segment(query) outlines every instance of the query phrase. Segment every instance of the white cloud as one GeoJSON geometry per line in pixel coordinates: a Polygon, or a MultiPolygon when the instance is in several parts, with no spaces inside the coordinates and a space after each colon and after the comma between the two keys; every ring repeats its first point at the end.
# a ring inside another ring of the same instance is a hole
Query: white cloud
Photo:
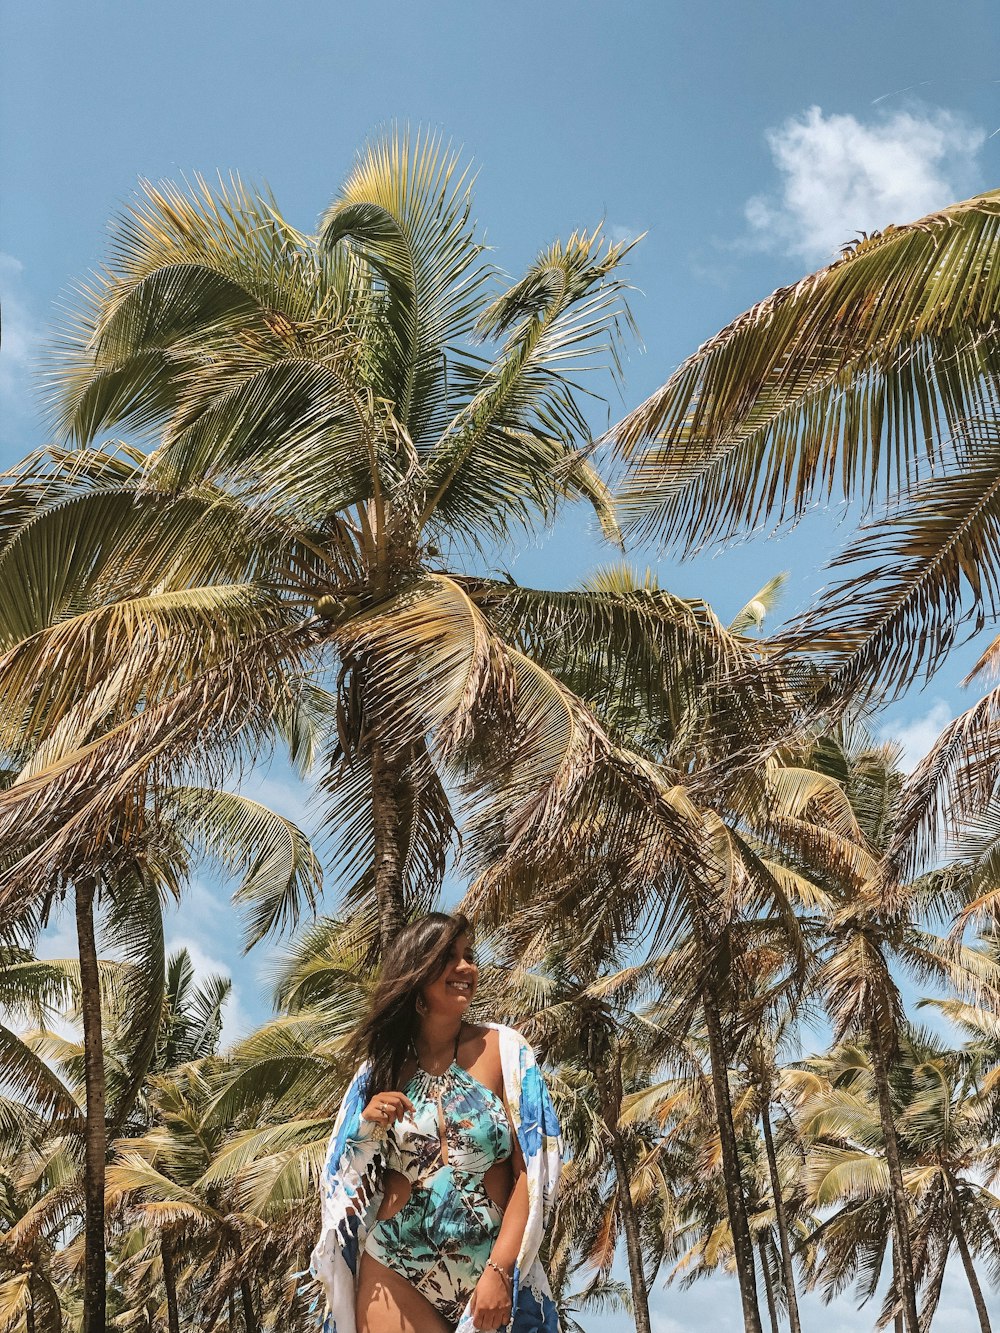
{"type": "Polygon", "coordinates": [[[313,787],[302,781],[289,769],[286,775],[276,776],[269,772],[254,770],[235,788],[244,796],[267,806],[298,825],[308,833],[317,820],[317,810],[311,807],[313,787]]]}
{"type": "Polygon", "coordinates": [[[26,409],[31,403],[30,378],[42,335],[21,294],[21,277],[24,267],[14,256],[0,252],[0,303],[2,307],[2,336],[0,340],[0,397],[8,408],[26,409]]]}
{"type": "Polygon", "coordinates": [[[932,702],[924,712],[903,723],[888,722],[880,730],[880,740],[896,742],[902,746],[901,765],[909,773],[929,751],[943,729],[954,716],[952,709],[945,701],[939,699],[932,702]]]}
{"type": "Polygon", "coordinates": [[[985,131],[947,110],[905,111],[879,115],[866,124],[852,114],[826,114],[815,105],[767,133],[768,145],[783,180],[776,195],[760,195],[748,200],[745,213],[757,240],[770,248],[784,248],[809,260],[828,261],[857,234],[908,222],[964,196],[974,185],[978,153],[986,139],[985,131]]]}
{"type": "MultiPolygon", "coordinates": [[[[196,978],[199,982],[214,974],[221,974],[232,977],[232,968],[208,954],[195,939],[178,937],[169,939],[165,947],[168,956],[182,949],[188,950],[196,978]]],[[[224,1049],[248,1034],[254,1026],[242,1004],[239,988],[235,981],[225,1006],[223,1023],[220,1040],[220,1048],[224,1049]]]]}
{"type": "Polygon", "coordinates": [[[606,231],[609,239],[615,244],[631,244],[644,234],[646,229],[619,224],[607,224],[606,231]]]}

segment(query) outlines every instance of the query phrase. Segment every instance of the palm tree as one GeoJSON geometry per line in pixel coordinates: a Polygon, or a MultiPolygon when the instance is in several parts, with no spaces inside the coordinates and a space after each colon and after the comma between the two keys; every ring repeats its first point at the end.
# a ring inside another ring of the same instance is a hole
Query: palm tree
{"type": "MultiPolygon", "coordinates": [[[[1000,1201],[985,1188],[980,1176],[993,1151],[983,1137],[981,1110],[968,1053],[947,1050],[938,1039],[910,1030],[901,1038],[900,1057],[892,1070],[892,1088],[906,1188],[914,1203],[911,1246],[926,1293],[921,1314],[921,1328],[930,1328],[950,1251],[958,1249],[983,1333],[991,1328],[972,1252],[995,1265],[1000,1243],[1000,1201]]],[[[838,1209],[817,1231],[813,1242],[825,1247],[825,1256],[817,1260],[817,1273],[831,1296],[852,1270],[864,1276],[864,1296],[871,1297],[878,1281],[891,1227],[890,1183],[870,1052],[846,1046],[808,1060],[786,1074],[789,1090],[797,1099],[796,1115],[808,1147],[806,1177],[816,1205],[838,1209]]]]}
{"type": "Polygon", "coordinates": [[[60,1235],[80,1202],[78,1146],[83,1136],[84,1120],[74,1089],[53,1065],[38,1035],[53,1015],[68,1006],[78,989],[79,969],[73,963],[38,960],[18,945],[0,947],[0,1047],[3,1056],[4,1094],[0,1101],[0,1279],[0,1326],[15,1333],[62,1329],[65,1289],[57,1258],[60,1235]]]}
{"type": "Polygon", "coordinates": [[[924,836],[915,814],[914,778],[904,785],[894,747],[873,745],[862,727],[824,735],[815,752],[815,762],[839,773],[862,834],[852,862],[844,861],[835,877],[820,876],[827,895],[816,923],[816,967],[812,985],[833,1023],[835,1041],[861,1041],[869,1051],[889,1182],[888,1203],[891,1212],[896,1295],[908,1333],[918,1333],[916,1269],[911,1247],[910,1202],[905,1185],[892,1085],[904,1015],[899,986],[900,975],[909,973],[919,984],[931,979],[973,1000],[997,995],[998,973],[986,954],[955,937],[944,940],[926,928],[924,921],[933,916],[951,918],[969,904],[969,876],[928,875],[908,882],[899,874],[902,866],[915,863],[914,847],[924,836]]]}
{"type": "MultiPolygon", "coordinates": [[[[634,1198],[636,1136],[622,1125],[622,1106],[643,1056],[625,1028],[625,1015],[601,995],[601,982],[608,983],[609,958],[592,957],[585,973],[564,963],[558,941],[565,923],[554,923],[550,950],[541,973],[548,983],[543,1006],[532,1006],[520,1019],[548,1059],[556,1063],[560,1082],[582,1085],[574,1088],[571,1143],[588,1167],[576,1190],[585,1194],[592,1210],[584,1226],[593,1239],[585,1248],[587,1261],[596,1262],[600,1280],[607,1280],[618,1236],[624,1239],[631,1298],[628,1305],[638,1333],[651,1333],[645,1256],[640,1211],[634,1198]],[[607,1202],[593,1189],[608,1172],[608,1158],[613,1185],[607,1202]],[[594,1150],[599,1143],[603,1149],[594,1161],[594,1150]]],[[[561,1220],[574,1211],[572,1183],[568,1202],[564,1201],[561,1220]]],[[[507,1005],[518,998],[508,981],[507,1005]]],[[[573,1240],[579,1239],[580,1229],[573,1227],[573,1240]]]]}
{"type": "MultiPolygon", "coordinates": [[[[152,1129],[155,1112],[150,1100],[151,1080],[169,1075],[186,1064],[204,1060],[216,1053],[222,1028],[223,1011],[232,989],[230,979],[213,975],[196,984],[194,969],[188,951],[180,950],[167,959],[162,1013],[154,1051],[146,1070],[143,1087],[123,1132],[130,1136],[152,1129]]],[[[178,1299],[173,1242],[169,1227],[164,1227],[159,1237],[159,1259],[166,1309],[168,1333],[179,1333],[178,1299]]],[[[131,1078],[131,1071],[126,1060],[120,1067],[121,1078],[131,1078]]],[[[123,1258],[115,1266],[119,1276],[127,1270],[128,1262],[123,1258]]],[[[149,1268],[145,1270],[142,1286],[148,1299],[149,1268]]],[[[117,1066],[116,1053],[112,1047],[109,1061],[113,1070],[117,1066]]],[[[116,1148],[112,1143],[112,1159],[116,1148]]]]}
{"type": "MultiPolygon", "coordinates": [[[[85,1088],[84,1147],[85,1310],[90,1329],[103,1329],[106,1298],[105,1220],[105,1168],[108,1142],[120,1132],[133,1108],[155,1050],[166,984],[162,913],[164,899],[178,893],[192,852],[200,848],[214,851],[226,866],[245,871],[237,894],[251,910],[250,940],[261,938],[285,913],[295,917],[304,904],[315,903],[319,869],[310,845],[294,824],[246,798],[205,788],[188,787],[158,792],[148,805],[143,844],[139,844],[136,815],[126,844],[101,843],[82,867],[64,868],[56,889],[31,898],[17,927],[31,933],[68,889],[73,895],[79,959],[73,982],[83,1033],[83,1083],[85,1088]],[[125,998],[120,1005],[125,1028],[119,1034],[121,1078],[109,1084],[105,1059],[102,991],[95,916],[102,907],[106,935],[129,956],[132,965],[119,971],[125,998]],[[105,859],[100,872],[92,868],[99,858],[105,859]]],[[[29,758],[10,786],[42,769],[52,754],[29,758]]],[[[8,861],[17,864],[18,846],[7,847],[8,861]]]]}
{"type": "Polygon", "coordinates": [[[135,1268],[134,1282],[146,1281],[150,1272],[159,1274],[169,1300],[172,1285],[175,1312],[178,1292],[190,1293],[209,1321],[216,1320],[231,1297],[238,1301],[246,1333],[259,1333],[260,1306],[253,1278],[253,1251],[260,1229],[258,1221],[245,1215],[225,1189],[202,1186],[201,1178],[221,1143],[221,1133],[208,1130],[203,1121],[210,1088],[198,1066],[193,1064],[150,1080],[156,1122],[146,1133],[118,1141],[108,1173],[109,1203],[146,1242],[127,1266],[135,1268]]]}
{"type": "Polygon", "coordinates": [[[846,248],[839,261],[770,295],[705,343],[614,432],[631,465],[621,501],[630,530],[692,549],[765,523],[794,522],[818,501],[838,495],[857,503],[866,518],[880,501],[890,502],[885,517],[862,531],[835,563],[850,573],[787,637],[820,653],[826,675],[820,686],[826,696],[841,696],[859,687],[885,695],[939,664],[967,620],[977,626],[997,620],[1000,565],[995,537],[1000,426],[997,411],[1000,299],[995,282],[1000,236],[1000,193],[993,190],[907,225],[891,226],[846,248]]]}
{"type": "Polygon", "coordinates": [[[373,892],[385,941],[418,897],[438,888],[456,819],[445,783],[471,782],[475,797],[497,799],[509,842],[542,836],[609,746],[584,709],[504,637],[512,621],[526,640],[557,625],[602,644],[610,632],[666,648],[679,638],[706,654],[720,651],[694,611],[671,600],[561,600],[471,572],[517,532],[547,524],[566,497],[587,497],[609,535],[617,535],[606,489],[578,446],[590,435],[580,406],[583,372],[605,354],[617,365],[619,328],[628,318],[616,272],[627,249],[581,232],[548,248],[513,287],[498,287],[470,218],[470,182],[454,154],[427,138],[394,132],[365,150],[314,238],[289,226],[270,199],[233,186],[187,193],[150,187],[119,225],[108,272],[85,297],[78,328],[64,346],[55,381],[59,428],[80,447],[31,484],[45,488],[45,511],[22,538],[21,561],[36,561],[41,540],[60,542],[70,558],[58,589],[97,578],[124,599],[148,597],[165,585],[210,599],[218,621],[231,617],[222,599],[268,607],[273,629],[253,639],[337,673],[337,739],[327,757],[326,785],[350,905],[373,892]],[[150,435],[158,445],[148,456],[90,447],[112,425],[150,435]]]}
{"type": "MultiPolygon", "coordinates": [[[[811,860],[831,870],[860,856],[862,836],[841,785],[809,763],[791,743],[798,723],[791,671],[784,677],[763,644],[746,638],[746,629],[759,622],[781,583],[778,579],[762,590],[724,633],[743,669],[706,671],[696,658],[657,675],[658,661],[615,662],[612,647],[594,662],[586,649],[559,637],[534,647],[544,663],[592,703],[634,765],[648,776],[645,802],[629,809],[632,837],[610,846],[603,830],[621,818],[605,790],[594,784],[575,810],[569,846],[515,868],[502,860],[486,868],[466,902],[493,925],[504,921],[512,956],[543,957],[555,922],[569,919],[582,925],[571,953],[573,960],[635,940],[650,940],[654,960],[659,946],[672,946],[650,973],[674,1001],[675,1041],[696,1021],[703,1025],[721,1143],[727,1203],[746,1327],[759,1331],[755,1251],[746,1207],[730,1083],[742,1026],[736,959],[768,938],[792,970],[774,982],[779,996],[795,985],[804,946],[796,939],[798,911],[827,897],[812,877],[811,860]]],[[[661,593],[651,573],[643,577],[623,566],[601,572],[587,586],[635,597],[661,593]]]]}

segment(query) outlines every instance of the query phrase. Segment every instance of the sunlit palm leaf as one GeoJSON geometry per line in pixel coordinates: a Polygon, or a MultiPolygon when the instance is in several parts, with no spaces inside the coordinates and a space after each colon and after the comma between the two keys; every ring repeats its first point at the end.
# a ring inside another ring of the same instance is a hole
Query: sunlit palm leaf
{"type": "Polygon", "coordinates": [[[802,514],[818,495],[832,495],[837,486],[866,502],[911,483],[963,421],[992,414],[994,378],[998,370],[996,254],[1000,222],[1000,194],[993,192],[955,205],[910,225],[893,227],[860,242],[843,259],[760,303],[708,342],[616,430],[620,445],[633,455],[633,468],[624,497],[625,510],[637,529],[694,545],[760,521],[802,514]]]}
{"type": "Polygon", "coordinates": [[[322,869],[306,835],[293,821],[242,795],[219,790],[190,787],[176,789],[167,795],[170,823],[197,846],[218,857],[230,873],[238,874],[241,880],[233,899],[248,915],[246,937],[248,949],[272,931],[296,924],[304,911],[314,912],[322,886],[322,869]]]}
{"type": "Polygon", "coordinates": [[[434,136],[404,132],[385,136],[365,148],[339,195],[324,215],[319,238],[329,251],[348,244],[370,268],[378,284],[375,313],[379,331],[373,374],[378,393],[394,404],[396,414],[418,448],[440,433],[449,415],[449,353],[472,328],[481,300],[481,289],[491,271],[481,258],[483,247],[474,241],[469,169],[461,166],[459,156],[434,136]]]}

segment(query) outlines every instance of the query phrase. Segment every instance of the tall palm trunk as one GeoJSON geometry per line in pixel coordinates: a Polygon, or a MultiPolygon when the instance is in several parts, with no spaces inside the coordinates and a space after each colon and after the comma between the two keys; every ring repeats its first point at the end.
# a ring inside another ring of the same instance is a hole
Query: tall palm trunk
{"type": "Polygon", "coordinates": [[[106,1333],[106,1278],[104,1201],[107,1139],[106,1132],[101,999],[94,922],[95,883],[88,879],[82,879],[75,884],[75,907],[80,973],[81,1008],[84,1045],[86,1108],[84,1189],[85,1205],[84,1320],[82,1333],[106,1333]]]}
{"type": "Polygon", "coordinates": [[[953,1189],[953,1226],[958,1249],[972,1294],[982,1333],[992,1333],[992,1328],[984,1298],[958,1212],[953,1189]]]}
{"type": "Polygon", "coordinates": [[[176,1280],[173,1256],[170,1242],[165,1236],[161,1241],[161,1261],[166,1300],[168,1333],[180,1333],[179,1314],[177,1301],[176,1280]]]}
{"type": "Polygon", "coordinates": [[[612,1159],[616,1175],[619,1218],[624,1235],[632,1294],[633,1314],[636,1333],[652,1333],[639,1227],[631,1194],[631,1182],[619,1128],[620,1099],[613,1094],[606,1071],[598,1068],[595,1073],[602,1104],[602,1112],[609,1135],[612,1159]]]}
{"type": "Polygon", "coordinates": [[[779,1333],[779,1323],[773,1285],[768,1261],[765,1241],[762,1237],[758,1243],[758,1250],[765,1289],[766,1301],[772,1333],[779,1333]]]}
{"type": "Polygon", "coordinates": [[[770,1088],[768,1087],[762,1106],[761,1123],[769,1170],[771,1188],[779,1237],[783,1277],[787,1303],[790,1333],[801,1333],[794,1269],[792,1262],[787,1219],[770,1118],[770,1088]]]}
{"type": "Polygon", "coordinates": [[[403,810],[400,774],[398,768],[387,755],[381,741],[375,740],[371,749],[373,826],[374,832],[374,886],[379,918],[380,941],[383,953],[405,922],[405,904],[403,884],[403,810]]]}
{"type": "Polygon", "coordinates": [[[754,1253],[746,1209],[728,1078],[728,1065],[721,1023],[706,981],[701,996],[708,1037],[712,1082],[721,1147],[728,1216],[733,1240],[744,1321],[746,1333],[763,1333],[758,1300],[754,1253]]]}
{"type": "Polygon", "coordinates": [[[245,1333],[259,1333],[259,1329],[253,1303],[253,1298],[251,1286],[248,1280],[244,1279],[240,1284],[240,1292],[243,1310],[245,1333]]]}
{"type": "Polygon", "coordinates": [[[889,1176],[892,1205],[896,1279],[906,1333],[920,1333],[909,1226],[909,1212],[893,1115],[887,1062],[877,1018],[873,1010],[869,1015],[868,1032],[889,1176]]]}

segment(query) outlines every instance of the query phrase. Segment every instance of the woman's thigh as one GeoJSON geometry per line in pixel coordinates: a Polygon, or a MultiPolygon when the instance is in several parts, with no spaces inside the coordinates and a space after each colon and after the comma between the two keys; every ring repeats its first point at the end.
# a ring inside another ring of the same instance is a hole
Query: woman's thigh
{"type": "Polygon", "coordinates": [[[452,1333],[452,1326],[445,1321],[426,1298],[407,1280],[366,1253],[362,1252],[356,1300],[357,1333],[452,1333]]]}

